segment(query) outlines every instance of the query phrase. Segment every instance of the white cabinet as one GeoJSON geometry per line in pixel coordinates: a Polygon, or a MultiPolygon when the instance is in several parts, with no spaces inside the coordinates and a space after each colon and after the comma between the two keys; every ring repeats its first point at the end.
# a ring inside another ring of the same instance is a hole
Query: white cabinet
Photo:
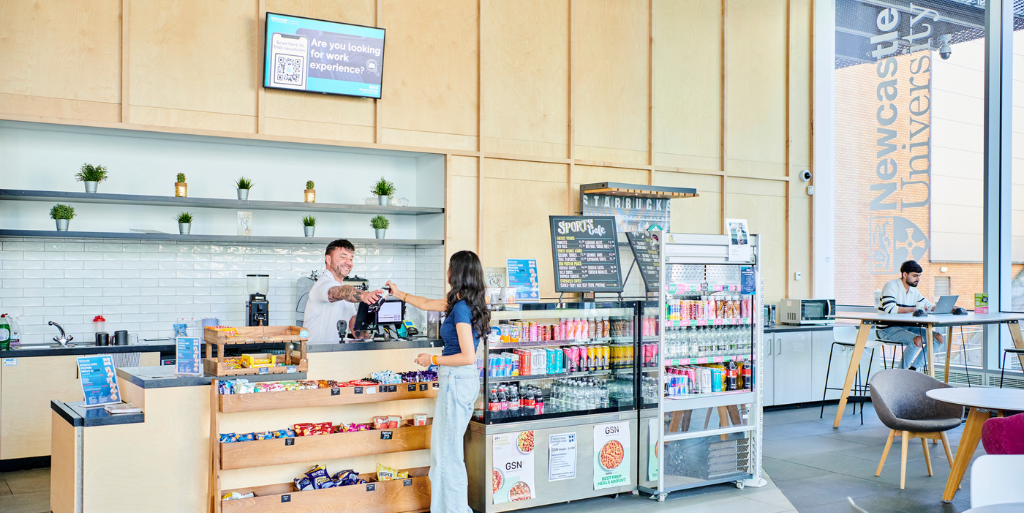
{"type": "Polygon", "coordinates": [[[765,333],[763,340],[763,357],[762,366],[763,382],[761,386],[763,398],[763,406],[772,406],[775,404],[774,397],[774,334],[769,333],[765,333]]]}
{"type": "Polygon", "coordinates": [[[815,400],[812,388],[812,332],[784,332],[774,334],[774,403],[778,405],[808,402],[815,400]]]}

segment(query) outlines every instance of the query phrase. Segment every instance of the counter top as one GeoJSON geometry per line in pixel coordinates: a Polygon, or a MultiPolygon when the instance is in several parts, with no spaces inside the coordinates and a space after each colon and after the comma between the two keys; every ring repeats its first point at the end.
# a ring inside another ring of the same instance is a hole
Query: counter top
{"type": "MultiPolygon", "coordinates": [[[[167,344],[145,344],[122,346],[106,346],[84,345],[69,347],[52,347],[48,345],[31,345],[20,348],[0,352],[0,358],[7,358],[76,355],[109,354],[119,353],[148,352],[173,353],[176,345],[169,343],[167,344]]],[[[440,340],[423,337],[389,342],[350,342],[345,344],[337,343],[307,343],[307,349],[308,353],[368,350],[379,350],[442,347],[444,343],[440,340]]],[[[273,344],[256,344],[248,346],[249,352],[258,351],[265,348],[274,347],[280,349],[280,343],[273,344]]],[[[205,351],[205,344],[200,350],[205,351]]]]}
{"type": "Polygon", "coordinates": [[[66,403],[56,400],[51,400],[51,409],[74,427],[88,427],[112,425],[143,423],[145,419],[145,413],[110,414],[101,406],[86,408],[84,401],[66,403]]]}
{"type": "Polygon", "coordinates": [[[835,327],[831,325],[796,325],[776,324],[775,326],[763,329],[765,333],[803,332],[824,331],[831,331],[835,327]]]}
{"type": "Polygon", "coordinates": [[[151,367],[129,367],[117,368],[117,376],[144,389],[202,386],[210,385],[214,379],[232,379],[243,378],[252,382],[265,381],[298,380],[307,378],[307,374],[299,372],[293,373],[264,374],[235,376],[219,378],[211,375],[192,377],[176,377],[174,366],[155,366],[151,367]]]}
{"type": "Polygon", "coordinates": [[[99,346],[82,344],[71,347],[52,347],[48,345],[36,345],[22,346],[18,349],[0,351],[0,358],[38,357],[43,356],[82,355],[146,352],[159,352],[165,349],[173,351],[174,345],[141,345],[99,346]]]}

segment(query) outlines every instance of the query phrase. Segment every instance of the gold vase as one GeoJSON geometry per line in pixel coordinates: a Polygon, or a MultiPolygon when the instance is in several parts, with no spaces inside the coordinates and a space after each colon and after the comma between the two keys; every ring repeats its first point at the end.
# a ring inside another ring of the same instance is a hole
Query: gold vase
{"type": "Polygon", "coordinates": [[[175,182],[175,197],[187,197],[187,183],[183,182],[175,182]]]}
{"type": "Polygon", "coordinates": [[[305,189],[304,192],[304,201],[308,203],[315,203],[315,197],[316,193],[315,189],[305,189]]]}

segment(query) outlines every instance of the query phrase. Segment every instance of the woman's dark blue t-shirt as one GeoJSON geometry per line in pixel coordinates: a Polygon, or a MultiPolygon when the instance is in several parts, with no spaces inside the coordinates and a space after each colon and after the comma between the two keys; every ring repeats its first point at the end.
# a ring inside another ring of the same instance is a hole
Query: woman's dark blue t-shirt
{"type": "MultiPolygon", "coordinates": [[[[442,356],[447,356],[461,353],[461,348],[456,328],[456,324],[462,323],[473,324],[471,309],[465,300],[459,300],[454,306],[442,325],[440,331],[441,337],[444,343],[442,356]]],[[[479,338],[477,331],[473,329],[474,352],[478,348],[479,338]]]]}

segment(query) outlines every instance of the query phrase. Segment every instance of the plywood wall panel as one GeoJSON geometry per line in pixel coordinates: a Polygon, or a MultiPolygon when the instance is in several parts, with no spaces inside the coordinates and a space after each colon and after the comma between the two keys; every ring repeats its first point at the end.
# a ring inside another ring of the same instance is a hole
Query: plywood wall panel
{"type": "Polygon", "coordinates": [[[786,148],[786,77],[787,35],[786,30],[787,0],[727,0],[726,29],[726,107],[727,169],[732,173],[753,176],[785,176],[786,148]]]}
{"type": "Polygon", "coordinates": [[[780,299],[786,297],[786,245],[787,229],[786,206],[786,182],[735,178],[727,178],[726,218],[747,219],[750,233],[762,235],[761,262],[762,275],[765,283],[764,298],[766,304],[775,303],[780,299]]]}
{"type": "MultiPolygon", "coordinates": [[[[266,89],[262,101],[264,124],[259,131],[269,134],[374,143],[374,100],[333,95],[322,95],[271,89],[266,89]]],[[[376,26],[376,0],[353,0],[342,2],[327,0],[266,0],[266,11],[271,12],[339,22],[370,26],[376,26]]],[[[257,81],[262,77],[262,70],[258,71],[257,81]]],[[[262,48],[258,62],[262,64],[262,48]]],[[[259,24],[264,27],[265,16],[259,24]]]]}
{"type": "Polygon", "coordinates": [[[425,2],[417,0],[379,0],[384,2],[383,25],[387,30],[381,104],[384,141],[389,144],[407,144],[441,148],[468,149],[463,138],[432,137],[436,133],[476,137],[478,130],[478,0],[449,0],[425,2]]]}
{"type": "Polygon", "coordinates": [[[0,66],[4,78],[0,82],[0,93],[95,102],[120,103],[121,0],[69,0],[60,2],[48,1],[0,1],[0,66]]]}
{"type": "Polygon", "coordinates": [[[485,266],[505,266],[505,258],[537,258],[540,281],[541,297],[555,297],[549,231],[549,215],[568,215],[565,198],[569,191],[564,177],[568,175],[566,165],[491,159],[486,159],[484,163],[483,202],[483,225],[480,255],[485,266]],[[521,179],[507,178],[515,176],[525,177],[521,179]]]}
{"type": "MultiPolygon", "coordinates": [[[[260,70],[257,66],[254,52],[258,51],[258,39],[256,5],[250,0],[224,0],[213,2],[201,0],[174,0],[161,2],[134,2],[130,11],[130,68],[129,105],[178,112],[160,114],[150,113],[142,120],[135,119],[135,109],[131,110],[131,121],[187,128],[203,128],[218,129],[229,124],[241,132],[242,123],[229,121],[231,116],[256,116],[256,77],[260,70]],[[206,113],[226,115],[211,116],[206,113]]],[[[250,133],[256,128],[254,123],[243,128],[250,133]]]]}
{"type": "Polygon", "coordinates": [[[446,253],[446,261],[453,253],[463,250],[479,251],[477,234],[478,212],[478,158],[453,156],[448,159],[445,218],[447,235],[445,247],[446,253]]]}
{"type": "Polygon", "coordinates": [[[570,192],[573,209],[578,212],[580,199],[580,185],[585,184],[604,182],[615,182],[648,185],[650,177],[650,171],[646,170],[582,165],[576,165],[573,183],[570,192]]]}
{"type": "Polygon", "coordinates": [[[119,103],[108,103],[15,94],[0,93],[0,114],[36,118],[46,121],[72,121],[117,123],[121,121],[121,107],[119,103]]]}
{"type": "Polygon", "coordinates": [[[721,205],[721,188],[722,176],[701,175],[671,172],[655,172],[653,185],[659,186],[682,187],[689,187],[696,188],[698,192],[698,197],[675,199],[671,201],[671,231],[685,233],[722,234],[721,205]]]}
{"type": "Polygon", "coordinates": [[[588,0],[574,2],[572,17],[575,42],[572,83],[574,92],[575,159],[645,165],[649,163],[649,111],[650,35],[649,4],[647,0],[588,0]]]}
{"type": "Polygon", "coordinates": [[[812,33],[811,0],[790,0],[790,42],[789,75],[789,133],[790,137],[789,152],[789,164],[809,167],[811,163],[812,135],[811,117],[812,83],[812,33]]]}
{"type": "Polygon", "coordinates": [[[534,0],[511,2],[503,0],[483,0],[481,27],[482,48],[481,77],[483,148],[485,152],[531,155],[560,158],[568,158],[569,76],[569,0],[534,0]]]}
{"type": "Polygon", "coordinates": [[[654,0],[654,59],[654,137],[655,165],[708,170],[721,170],[722,72],[722,7],[719,1],[695,0],[654,0]]]}

